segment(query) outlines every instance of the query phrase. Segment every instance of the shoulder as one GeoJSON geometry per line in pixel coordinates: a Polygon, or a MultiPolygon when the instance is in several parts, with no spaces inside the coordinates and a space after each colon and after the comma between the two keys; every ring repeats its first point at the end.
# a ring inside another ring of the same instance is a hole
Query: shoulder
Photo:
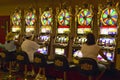
{"type": "Polygon", "coordinates": [[[100,50],[101,49],[99,45],[95,44],[94,47],[98,50],[100,50]]]}

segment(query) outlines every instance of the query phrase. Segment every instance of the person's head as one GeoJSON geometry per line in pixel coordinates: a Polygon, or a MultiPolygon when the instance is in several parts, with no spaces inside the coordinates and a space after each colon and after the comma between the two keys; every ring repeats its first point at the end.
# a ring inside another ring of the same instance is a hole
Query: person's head
{"type": "Polygon", "coordinates": [[[15,33],[11,32],[9,32],[6,37],[6,41],[10,41],[14,39],[15,35],[15,33]]]}
{"type": "Polygon", "coordinates": [[[32,39],[33,35],[31,32],[27,32],[25,35],[26,39],[32,39]]]}
{"type": "Polygon", "coordinates": [[[87,33],[87,37],[86,35],[87,40],[87,42],[86,40],[87,45],[91,45],[95,44],[95,37],[93,33],[87,33]]]}

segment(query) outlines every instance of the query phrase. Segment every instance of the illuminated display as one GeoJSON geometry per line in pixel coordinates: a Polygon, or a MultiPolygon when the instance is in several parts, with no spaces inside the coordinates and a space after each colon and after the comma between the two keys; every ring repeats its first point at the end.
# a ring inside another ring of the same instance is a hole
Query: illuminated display
{"type": "Polygon", "coordinates": [[[79,57],[79,58],[83,57],[82,52],[81,51],[77,49],[78,50],[74,49],[73,52],[73,57],[79,57]]]}
{"type": "Polygon", "coordinates": [[[64,27],[60,28],[62,27],[58,27],[58,33],[69,33],[70,31],[70,29],[68,28],[66,28],[70,26],[68,26],[66,27],[63,28],[64,27]]]}
{"type": "Polygon", "coordinates": [[[67,43],[69,39],[69,37],[67,36],[57,36],[56,39],[56,43],[67,43]]]}
{"type": "Polygon", "coordinates": [[[12,27],[12,32],[18,32],[22,29],[20,28],[21,26],[21,10],[16,9],[12,16],[11,17],[13,26],[12,27]]]}
{"type": "Polygon", "coordinates": [[[44,11],[41,17],[41,19],[42,25],[47,26],[47,25],[51,25],[52,23],[53,18],[52,20],[53,17],[52,14],[50,11],[44,11]]]}
{"type": "Polygon", "coordinates": [[[27,26],[33,26],[36,20],[35,11],[28,11],[27,13],[26,11],[25,19],[27,26]]]}
{"type": "Polygon", "coordinates": [[[51,26],[41,26],[41,30],[40,28],[41,32],[42,33],[49,33],[53,30],[51,30],[51,26]]]}
{"type": "Polygon", "coordinates": [[[98,45],[107,46],[115,46],[116,45],[115,38],[100,38],[98,43],[100,44],[98,45]]]}
{"type": "Polygon", "coordinates": [[[102,13],[101,18],[101,22],[105,25],[115,25],[117,22],[118,16],[117,11],[113,8],[107,8],[103,10],[102,13]]]}
{"type": "Polygon", "coordinates": [[[50,41],[50,36],[48,35],[40,35],[42,36],[38,37],[39,40],[45,42],[43,41],[47,42],[45,41],[50,41]]]}
{"type": "Polygon", "coordinates": [[[40,48],[36,51],[42,54],[46,54],[44,55],[48,54],[48,51],[46,47],[41,47],[43,48],[40,48]]]}
{"type": "Polygon", "coordinates": [[[89,32],[93,32],[92,31],[90,26],[78,26],[77,31],[78,34],[84,34],[89,32]]]}
{"type": "MultiPolygon", "coordinates": [[[[109,52],[105,51],[104,54],[105,56],[106,54],[107,59],[113,61],[114,61],[114,52],[111,52],[107,51],[109,52]]],[[[98,55],[98,57],[97,57],[99,61],[103,61],[108,62],[101,57],[103,56],[98,55]]]]}
{"type": "Polygon", "coordinates": [[[70,24],[70,13],[66,10],[64,9],[63,11],[62,9],[58,16],[58,19],[59,25],[65,25],[65,26],[70,24]]]}
{"type": "Polygon", "coordinates": [[[61,55],[65,55],[64,48],[55,48],[55,54],[61,55]]]}
{"type": "Polygon", "coordinates": [[[91,23],[93,15],[92,14],[88,9],[82,9],[77,16],[78,18],[78,23],[81,25],[89,25],[91,23]]]}
{"type": "Polygon", "coordinates": [[[106,35],[111,34],[113,35],[117,34],[117,28],[116,27],[114,28],[109,28],[109,25],[107,28],[103,27],[101,27],[100,32],[100,34],[106,35]]]}
{"type": "Polygon", "coordinates": [[[12,16],[12,22],[14,26],[20,26],[21,24],[21,11],[17,11],[19,12],[15,12],[12,16]]]}

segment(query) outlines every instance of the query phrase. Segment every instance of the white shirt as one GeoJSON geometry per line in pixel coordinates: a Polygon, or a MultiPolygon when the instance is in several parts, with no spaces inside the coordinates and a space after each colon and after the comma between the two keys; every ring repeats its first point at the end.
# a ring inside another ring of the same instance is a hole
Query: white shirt
{"type": "Polygon", "coordinates": [[[33,62],[34,56],[34,52],[35,54],[36,50],[41,46],[39,45],[35,42],[31,40],[26,39],[22,44],[21,47],[22,51],[26,52],[28,55],[28,59],[29,57],[30,62],[33,62]]]}
{"type": "Polygon", "coordinates": [[[16,46],[13,40],[12,40],[8,42],[6,41],[4,45],[5,49],[10,52],[15,51],[16,51],[16,46]]]}
{"type": "Polygon", "coordinates": [[[95,44],[96,45],[91,45],[83,44],[81,47],[81,51],[83,55],[83,57],[87,57],[95,59],[97,62],[98,51],[99,53],[100,47],[99,46],[95,44]]]}

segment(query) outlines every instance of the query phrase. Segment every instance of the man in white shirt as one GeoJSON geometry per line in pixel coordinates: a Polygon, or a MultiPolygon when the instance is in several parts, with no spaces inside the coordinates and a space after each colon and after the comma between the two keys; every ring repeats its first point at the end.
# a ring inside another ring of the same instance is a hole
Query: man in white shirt
{"type": "Polygon", "coordinates": [[[27,34],[26,32],[26,38],[23,42],[21,46],[22,51],[26,52],[31,63],[32,61],[33,63],[34,58],[34,54],[36,51],[40,46],[39,44],[38,44],[34,41],[32,41],[33,35],[32,37],[32,33],[28,32],[27,34]]]}

